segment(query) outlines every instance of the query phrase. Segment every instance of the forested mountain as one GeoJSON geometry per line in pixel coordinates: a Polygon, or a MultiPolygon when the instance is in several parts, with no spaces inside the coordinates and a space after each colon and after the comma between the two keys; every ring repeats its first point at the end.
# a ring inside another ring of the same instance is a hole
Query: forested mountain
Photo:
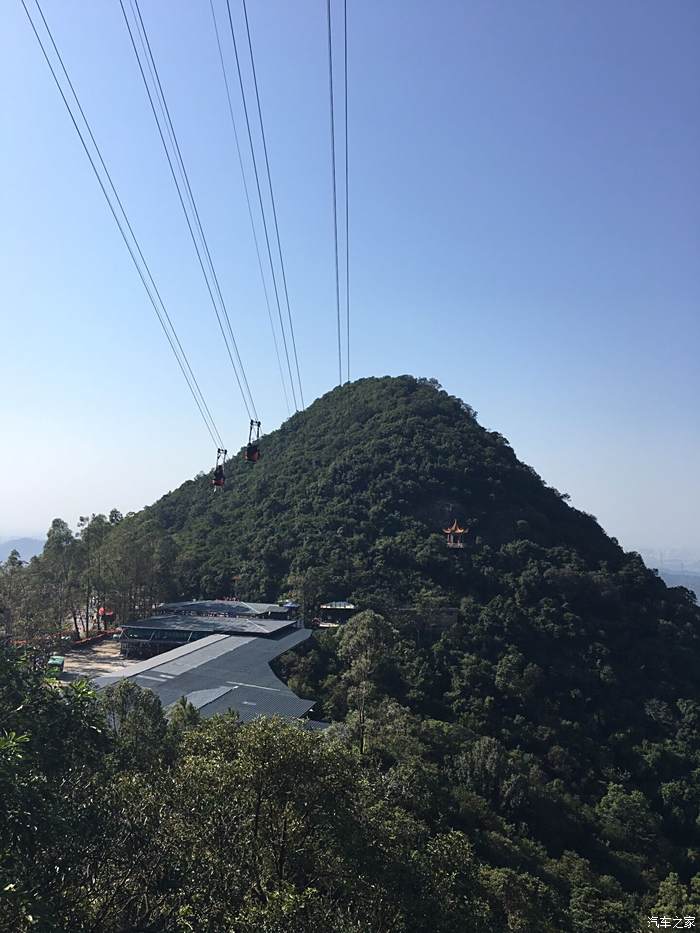
{"type": "MultiPolygon", "coordinates": [[[[168,731],[158,710],[138,696],[97,702],[71,693],[62,712],[92,752],[81,765],[65,751],[56,766],[37,737],[6,745],[4,780],[15,806],[12,838],[23,840],[22,788],[56,803],[55,781],[89,789],[91,779],[111,790],[98,806],[104,840],[119,834],[134,811],[133,857],[158,868],[141,876],[144,890],[120,912],[109,890],[76,897],[72,915],[55,891],[51,903],[76,929],[102,915],[104,929],[457,931],[482,929],[584,933],[648,929],[647,916],[700,917],[700,611],[692,594],[663,581],[520,461],[501,435],[482,429],[470,408],[427,380],[404,377],[365,380],[333,390],[262,441],[262,460],[253,467],[238,456],[228,467],[225,493],[213,493],[209,474],[192,480],[135,516],[86,519],[78,538],[55,522],[43,556],[26,568],[4,567],[5,592],[13,581],[14,619],[37,623],[31,587],[55,585],[65,608],[85,602],[84,578],[123,614],[159,598],[240,594],[244,599],[298,597],[308,617],[322,599],[351,598],[362,610],[341,629],[319,632],[279,663],[279,671],[300,695],[315,696],[331,726],[324,734],[299,735],[293,727],[216,722],[168,731]],[[455,519],[467,530],[464,550],[448,551],[442,530],[455,519]],[[121,731],[108,713],[116,702],[139,711],[121,731]],[[20,761],[21,787],[12,777],[11,762],[20,761]],[[272,778],[265,806],[259,804],[268,773],[272,778]]],[[[22,706],[22,676],[8,661],[4,730],[40,734],[50,703],[22,706]]],[[[15,884],[33,849],[22,841],[0,882],[15,884]]],[[[30,909],[31,898],[21,886],[14,891],[16,917],[30,909]]],[[[110,871],[135,883],[117,856],[109,856],[110,871]]],[[[94,870],[78,857],[74,887],[94,870]]],[[[45,857],[48,878],[60,844],[45,857]]],[[[75,819],[89,819],[90,804],[84,802],[75,819]]]]}
{"type": "Polygon", "coordinates": [[[397,605],[411,604],[422,591],[453,601],[489,589],[488,574],[482,570],[502,547],[524,540],[543,548],[568,548],[587,569],[597,569],[602,560],[619,569],[624,555],[590,516],[570,508],[559,493],[545,486],[533,470],[519,462],[502,435],[482,429],[469,406],[439,390],[432,381],[389,377],[361,380],[328,393],[263,440],[263,459],[253,467],[239,455],[229,464],[226,494],[213,497],[208,475],[188,482],[135,517],[135,527],[155,529],[177,543],[172,583],[182,594],[230,592],[234,573],[248,598],[271,598],[298,590],[301,577],[315,576],[325,596],[343,593],[397,605]],[[442,528],[455,518],[468,524],[472,546],[465,561],[447,553],[442,528]]]}

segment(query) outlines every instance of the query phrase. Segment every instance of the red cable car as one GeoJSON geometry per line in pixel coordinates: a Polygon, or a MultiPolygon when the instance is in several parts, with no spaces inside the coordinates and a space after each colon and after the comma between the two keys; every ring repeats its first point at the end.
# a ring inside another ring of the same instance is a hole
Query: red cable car
{"type": "Polygon", "coordinates": [[[224,474],[225,458],[227,453],[227,449],[218,448],[215,469],[213,474],[212,483],[213,487],[223,489],[225,482],[225,472],[224,474]]]}
{"type": "Polygon", "coordinates": [[[250,420],[249,439],[244,454],[244,461],[255,463],[260,460],[259,440],[261,421],[250,420]],[[255,429],[255,436],[252,435],[255,429]]]}

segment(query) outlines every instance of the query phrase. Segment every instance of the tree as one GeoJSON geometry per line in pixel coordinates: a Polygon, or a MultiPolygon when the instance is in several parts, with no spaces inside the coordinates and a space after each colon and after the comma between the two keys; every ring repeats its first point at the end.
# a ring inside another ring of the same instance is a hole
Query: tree
{"type": "Polygon", "coordinates": [[[397,632],[389,622],[376,612],[369,610],[354,615],[338,632],[338,656],[348,665],[347,682],[357,684],[367,680],[379,684],[386,666],[391,660],[391,653],[397,639],[397,632]]]}
{"type": "Polygon", "coordinates": [[[199,725],[202,717],[199,711],[186,697],[182,696],[171,708],[168,714],[168,718],[172,734],[179,740],[187,731],[199,725]]]}
{"type": "Polygon", "coordinates": [[[160,699],[152,691],[142,688],[129,679],[124,679],[115,684],[107,686],[100,694],[99,701],[109,727],[115,739],[114,756],[119,766],[134,770],[147,771],[153,769],[157,763],[166,759],[169,753],[168,730],[160,699]]]}
{"type": "Polygon", "coordinates": [[[527,795],[527,778],[518,768],[505,748],[494,738],[482,736],[456,757],[455,768],[458,777],[464,785],[485,799],[496,810],[503,813],[516,812],[522,805],[527,795]]]}
{"type": "Polygon", "coordinates": [[[61,519],[54,519],[49,529],[40,564],[44,583],[43,594],[47,614],[51,621],[52,628],[58,632],[62,630],[68,615],[72,618],[76,637],[80,637],[78,618],[81,600],[80,582],[84,564],[85,553],[80,541],[76,539],[66,522],[61,519]]]}
{"type": "Polygon", "coordinates": [[[652,812],[648,801],[640,790],[627,792],[621,784],[611,783],[608,787],[606,793],[596,805],[596,813],[599,819],[603,836],[616,846],[623,849],[650,851],[656,845],[661,826],[659,816],[652,812]]]}
{"type": "Polygon", "coordinates": [[[26,576],[24,572],[24,563],[21,559],[18,551],[13,548],[5,562],[0,562],[0,618],[4,626],[5,634],[12,635],[14,621],[21,619],[26,608],[26,576]]]}
{"type": "Polygon", "coordinates": [[[695,875],[691,880],[690,884],[683,883],[676,872],[672,872],[661,881],[655,894],[652,906],[642,919],[642,922],[646,921],[649,913],[657,916],[686,917],[700,918],[700,874],[695,875]]]}
{"type": "Polygon", "coordinates": [[[17,653],[4,651],[0,653],[0,797],[4,811],[0,823],[0,931],[22,931],[32,929],[81,929],[84,916],[75,901],[82,901],[81,889],[88,887],[90,875],[98,867],[89,865],[91,852],[105,841],[100,835],[93,803],[100,780],[98,776],[110,743],[93,692],[81,683],[66,685],[48,684],[40,672],[32,670],[17,653]]]}

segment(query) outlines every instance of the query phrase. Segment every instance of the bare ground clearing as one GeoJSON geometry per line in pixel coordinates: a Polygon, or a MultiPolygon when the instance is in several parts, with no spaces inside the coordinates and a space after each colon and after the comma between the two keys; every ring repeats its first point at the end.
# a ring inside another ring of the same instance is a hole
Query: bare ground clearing
{"type": "Polygon", "coordinates": [[[108,637],[87,647],[73,649],[65,653],[64,673],[61,679],[67,681],[82,679],[91,679],[98,676],[118,672],[128,665],[133,663],[133,659],[121,658],[119,651],[119,641],[108,637]]]}

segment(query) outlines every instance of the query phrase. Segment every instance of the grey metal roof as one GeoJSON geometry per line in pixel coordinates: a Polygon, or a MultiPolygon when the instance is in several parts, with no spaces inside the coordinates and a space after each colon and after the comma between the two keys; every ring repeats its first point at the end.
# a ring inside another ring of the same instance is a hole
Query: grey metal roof
{"type": "Polygon", "coordinates": [[[232,616],[241,615],[253,615],[284,611],[284,607],[276,603],[263,603],[245,602],[237,600],[196,600],[192,601],[162,604],[159,608],[179,612],[191,612],[195,614],[214,613],[232,616]]]}
{"type": "MultiPolygon", "coordinates": [[[[170,661],[196,651],[200,651],[206,646],[219,642],[228,636],[221,634],[215,634],[175,647],[167,652],[170,661]]],[[[138,673],[144,673],[152,668],[164,664],[164,655],[160,654],[147,659],[132,662],[128,667],[128,676],[132,676],[138,673]]],[[[99,688],[106,685],[124,678],[122,673],[100,675],[92,680],[99,688]]]]}
{"type": "Polygon", "coordinates": [[[233,618],[181,615],[162,615],[123,624],[122,629],[137,635],[139,631],[173,630],[187,632],[200,632],[230,634],[247,634],[268,635],[295,625],[294,620],[264,618],[260,616],[233,618]]]}
{"type": "Polygon", "coordinates": [[[235,635],[215,635],[123,668],[119,673],[95,678],[95,685],[101,687],[128,678],[143,687],[149,688],[159,696],[164,707],[168,707],[184,696],[197,707],[205,718],[232,709],[236,710],[244,722],[262,715],[278,715],[287,719],[300,718],[314,706],[315,700],[300,699],[273,673],[269,665],[271,660],[307,638],[312,633],[306,629],[294,629],[266,638],[248,638],[235,635]]]}
{"type": "Polygon", "coordinates": [[[202,714],[207,717],[224,712],[232,708],[237,710],[242,721],[250,721],[260,716],[279,716],[285,719],[298,719],[311,710],[316,701],[299,699],[290,691],[278,693],[268,690],[241,685],[235,687],[235,691],[223,695],[215,699],[205,708],[201,710],[202,714]]]}

